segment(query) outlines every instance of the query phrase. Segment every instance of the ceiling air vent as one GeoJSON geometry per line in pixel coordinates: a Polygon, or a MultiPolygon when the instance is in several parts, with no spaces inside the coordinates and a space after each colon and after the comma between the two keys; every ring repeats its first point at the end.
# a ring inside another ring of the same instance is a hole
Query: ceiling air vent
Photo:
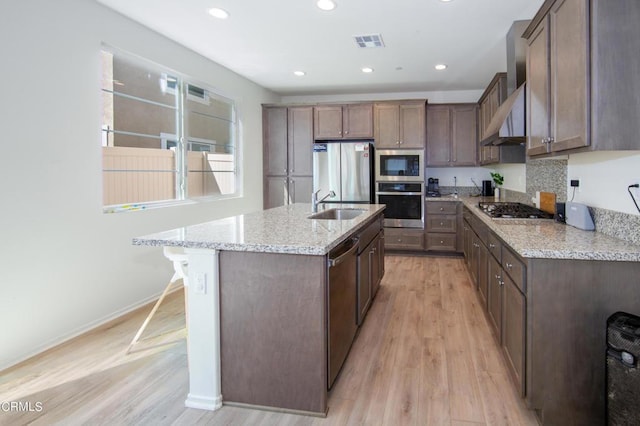
{"type": "Polygon", "coordinates": [[[355,41],[360,48],[373,48],[384,47],[384,43],[380,34],[372,34],[370,35],[366,35],[354,36],[355,41]]]}

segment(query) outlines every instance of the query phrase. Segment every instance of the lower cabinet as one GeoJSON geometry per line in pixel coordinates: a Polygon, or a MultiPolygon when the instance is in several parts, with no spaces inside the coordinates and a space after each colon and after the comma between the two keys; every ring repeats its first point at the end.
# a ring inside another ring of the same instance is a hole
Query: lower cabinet
{"type": "Polygon", "coordinates": [[[514,376],[520,394],[525,395],[525,360],[526,318],[526,297],[521,293],[516,285],[509,275],[505,274],[502,287],[502,346],[510,368],[514,376]]]}
{"type": "Polygon", "coordinates": [[[356,321],[359,326],[363,323],[365,316],[378,289],[382,278],[384,274],[384,231],[382,228],[382,219],[378,219],[363,229],[359,236],[359,242],[360,246],[358,250],[357,263],[357,304],[356,321]]]}
{"type": "Polygon", "coordinates": [[[492,232],[465,208],[464,214],[464,248],[465,260],[478,291],[478,295],[487,315],[488,321],[502,349],[515,383],[521,396],[525,396],[526,325],[526,265],[492,232]]]}
{"type": "Polygon", "coordinates": [[[385,236],[384,240],[385,244],[385,249],[396,250],[424,250],[424,245],[423,239],[424,237],[424,231],[421,229],[399,228],[385,228],[385,236]]]}
{"type": "Polygon", "coordinates": [[[457,251],[457,230],[459,202],[437,201],[430,201],[426,203],[426,236],[425,247],[427,251],[446,251],[453,252],[457,251]]]}
{"type": "Polygon", "coordinates": [[[502,333],[502,300],[503,272],[501,267],[495,258],[489,256],[488,265],[488,272],[489,276],[488,280],[487,311],[490,322],[499,341],[501,341],[502,333]]]}

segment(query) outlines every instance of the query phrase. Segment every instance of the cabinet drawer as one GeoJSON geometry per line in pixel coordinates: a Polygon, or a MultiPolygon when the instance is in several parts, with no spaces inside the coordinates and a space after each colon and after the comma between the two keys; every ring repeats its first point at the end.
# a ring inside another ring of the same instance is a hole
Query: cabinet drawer
{"type": "Polygon", "coordinates": [[[427,214],[443,214],[447,215],[449,214],[453,215],[457,214],[457,202],[427,201],[426,204],[426,210],[427,214]]]}
{"type": "Polygon", "coordinates": [[[428,215],[426,222],[426,228],[428,232],[452,233],[456,233],[456,228],[457,216],[453,215],[428,215]]]}
{"type": "Polygon", "coordinates": [[[409,230],[398,228],[385,228],[385,248],[389,249],[410,250],[423,250],[423,238],[424,234],[423,230],[409,230]]]}
{"type": "Polygon", "coordinates": [[[359,240],[360,250],[361,252],[375,237],[380,231],[381,227],[381,222],[379,219],[375,219],[375,220],[364,228],[359,234],[360,242],[359,240]]]}
{"type": "Polygon", "coordinates": [[[456,234],[438,233],[427,233],[426,238],[426,249],[436,251],[456,251],[456,234]]]}
{"type": "Polygon", "coordinates": [[[521,292],[526,294],[526,275],[526,267],[509,249],[505,248],[502,251],[502,265],[505,272],[509,275],[521,292]]]}
{"type": "Polygon", "coordinates": [[[502,243],[498,239],[493,233],[488,233],[487,240],[487,246],[489,251],[496,259],[500,263],[502,262],[502,258],[501,254],[502,248],[502,243]]]}

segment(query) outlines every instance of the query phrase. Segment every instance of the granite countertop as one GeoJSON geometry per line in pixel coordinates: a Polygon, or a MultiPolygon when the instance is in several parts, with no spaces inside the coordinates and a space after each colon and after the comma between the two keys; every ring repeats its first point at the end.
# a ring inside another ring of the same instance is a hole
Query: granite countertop
{"type": "MultiPolygon", "coordinates": [[[[374,216],[382,212],[386,206],[375,204],[348,204],[342,205],[326,204],[326,208],[339,207],[363,209],[363,213],[352,220],[319,220],[307,218],[311,214],[311,204],[294,204],[212,221],[139,237],[133,239],[133,245],[162,246],[178,246],[188,248],[199,248],[224,250],[313,255],[324,255],[366,224],[374,216]]],[[[323,211],[321,205],[319,211],[323,211]]]]}
{"type": "Polygon", "coordinates": [[[428,197],[425,201],[448,201],[461,202],[498,236],[523,258],[538,258],[640,262],[640,246],[625,241],[599,232],[585,231],[552,220],[538,219],[493,219],[481,212],[477,206],[479,201],[494,201],[493,197],[470,197],[466,196],[455,198],[450,195],[437,198],[428,197]]]}

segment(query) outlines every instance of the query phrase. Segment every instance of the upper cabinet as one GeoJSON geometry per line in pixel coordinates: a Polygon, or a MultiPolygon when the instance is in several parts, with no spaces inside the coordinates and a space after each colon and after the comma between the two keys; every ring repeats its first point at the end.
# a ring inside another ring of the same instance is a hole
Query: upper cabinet
{"type": "Polygon", "coordinates": [[[313,126],[313,107],[309,106],[299,107],[267,107],[263,108],[264,154],[265,175],[275,175],[312,176],[313,126]]]}
{"type": "Polygon", "coordinates": [[[419,100],[417,101],[406,101],[382,102],[374,104],[374,131],[375,145],[377,149],[384,148],[414,148],[423,149],[425,145],[425,108],[426,100],[419,100]]]}
{"type": "Polygon", "coordinates": [[[316,140],[337,139],[360,139],[373,137],[373,108],[372,104],[349,104],[347,105],[323,105],[314,107],[315,120],[314,137],[316,140]]]}
{"type": "Polygon", "coordinates": [[[496,74],[479,100],[479,113],[478,117],[479,127],[479,139],[481,140],[486,137],[486,130],[497,110],[507,97],[507,75],[504,71],[496,74]]]}
{"type": "MultiPolygon", "coordinates": [[[[507,98],[507,74],[503,72],[496,74],[479,100],[478,124],[479,142],[489,136],[486,131],[497,110],[507,98]]],[[[486,146],[478,145],[478,157],[480,165],[486,165],[498,163],[525,163],[525,148],[519,145],[506,145],[502,144],[497,146],[491,145],[486,146]]]]}
{"type": "Polygon", "coordinates": [[[527,40],[527,155],[532,156],[592,150],[640,150],[640,104],[637,100],[640,87],[636,72],[640,67],[640,56],[633,53],[640,51],[640,3],[636,0],[621,0],[614,2],[599,0],[546,0],[523,35],[527,40]]]}
{"type": "Polygon", "coordinates": [[[427,108],[426,166],[477,166],[477,146],[478,142],[477,133],[477,126],[478,104],[430,104],[427,108]]]}
{"type": "Polygon", "coordinates": [[[532,155],[589,146],[588,109],[588,79],[589,63],[588,42],[589,38],[588,23],[588,0],[562,0],[554,3],[547,14],[528,39],[529,45],[527,61],[528,95],[528,135],[527,152],[532,155]]]}
{"type": "Polygon", "coordinates": [[[263,111],[263,122],[264,192],[264,207],[269,208],[296,202],[306,202],[311,198],[313,169],[312,165],[313,137],[313,107],[309,106],[283,107],[264,106],[263,111]]]}

